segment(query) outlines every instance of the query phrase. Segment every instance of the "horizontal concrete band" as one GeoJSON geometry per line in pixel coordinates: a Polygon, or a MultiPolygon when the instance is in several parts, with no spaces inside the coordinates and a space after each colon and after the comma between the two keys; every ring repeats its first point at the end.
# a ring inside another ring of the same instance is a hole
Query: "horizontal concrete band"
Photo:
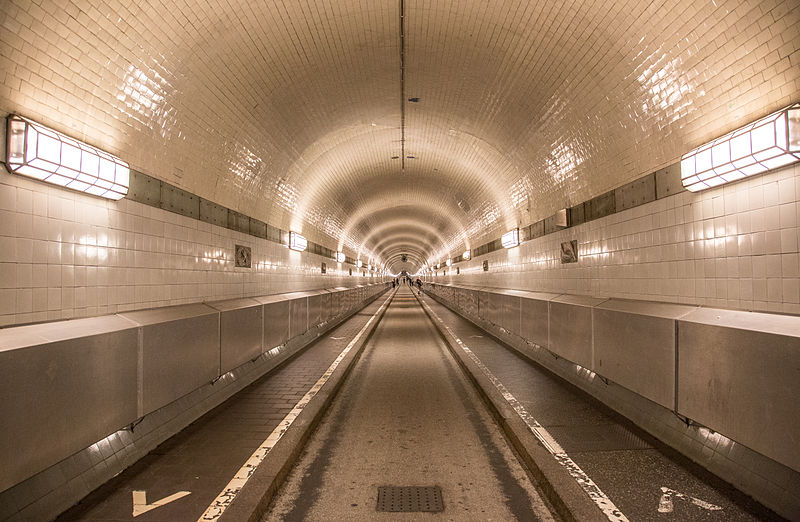
{"type": "MultiPolygon", "coordinates": [[[[132,169],[130,175],[130,187],[126,199],[195,219],[232,230],[285,245],[289,243],[289,231],[280,229],[262,221],[223,206],[166,182],[132,169]]],[[[306,250],[310,253],[336,260],[336,252],[316,242],[308,241],[306,250]]],[[[356,266],[357,260],[347,255],[345,262],[356,266]]]]}
{"type": "Polygon", "coordinates": [[[476,288],[427,283],[426,290],[462,315],[496,326],[506,333],[548,350],[553,354],[619,385],[693,422],[711,429],[795,471],[800,471],[800,454],[792,434],[800,433],[800,418],[797,414],[796,399],[800,392],[800,317],[705,308],[695,306],[484,288],[476,288]]]}
{"type": "Polygon", "coordinates": [[[0,411],[6,427],[0,431],[0,460],[5,463],[0,472],[0,492],[7,489],[119,430],[200,388],[214,382],[244,364],[262,357],[279,357],[287,343],[311,330],[337,321],[353,312],[387,288],[386,282],[349,288],[337,288],[129,312],[113,315],[24,326],[0,330],[0,367],[5,375],[0,382],[0,396],[4,397],[0,411]]]}

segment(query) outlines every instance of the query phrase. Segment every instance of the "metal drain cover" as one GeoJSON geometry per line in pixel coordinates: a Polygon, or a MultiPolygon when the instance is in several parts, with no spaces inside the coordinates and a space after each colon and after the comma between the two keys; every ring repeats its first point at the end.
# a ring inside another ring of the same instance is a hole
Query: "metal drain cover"
{"type": "Polygon", "coordinates": [[[440,486],[383,486],[378,488],[377,512],[440,512],[444,510],[443,500],[440,486]]]}

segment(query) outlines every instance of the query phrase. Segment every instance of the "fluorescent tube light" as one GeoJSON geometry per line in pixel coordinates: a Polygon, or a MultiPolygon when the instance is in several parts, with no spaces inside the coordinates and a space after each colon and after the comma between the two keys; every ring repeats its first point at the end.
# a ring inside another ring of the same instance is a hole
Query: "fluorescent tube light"
{"type": "Polygon", "coordinates": [[[338,263],[344,263],[346,259],[346,257],[344,253],[342,252],[336,252],[336,259],[338,263]]]}
{"type": "Polygon", "coordinates": [[[519,245],[519,229],[514,229],[504,234],[503,234],[501,238],[502,246],[507,249],[515,247],[519,245]]]}
{"type": "Polygon", "coordinates": [[[694,192],[740,179],[796,162],[800,160],[800,104],[794,104],[701,146],[684,155],[681,161],[681,178],[683,186],[688,190],[694,192]]]}
{"type": "Polygon", "coordinates": [[[306,250],[307,246],[307,239],[303,236],[295,232],[289,231],[289,248],[298,251],[302,251],[306,250]]]}
{"type": "Polygon", "coordinates": [[[128,193],[129,183],[129,165],[115,156],[42,125],[17,115],[9,115],[7,119],[7,133],[6,166],[10,172],[22,175],[74,190],[118,201],[128,193]]]}

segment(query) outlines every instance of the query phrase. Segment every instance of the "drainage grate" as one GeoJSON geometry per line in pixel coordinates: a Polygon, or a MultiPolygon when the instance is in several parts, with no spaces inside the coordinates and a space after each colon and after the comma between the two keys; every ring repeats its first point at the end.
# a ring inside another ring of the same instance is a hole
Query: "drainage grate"
{"type": "Polygon", "coordinates": [[[384,486],[378,488],[377,512],[440,512],[444,510],[443,500],[440,486],[384,486]]]}

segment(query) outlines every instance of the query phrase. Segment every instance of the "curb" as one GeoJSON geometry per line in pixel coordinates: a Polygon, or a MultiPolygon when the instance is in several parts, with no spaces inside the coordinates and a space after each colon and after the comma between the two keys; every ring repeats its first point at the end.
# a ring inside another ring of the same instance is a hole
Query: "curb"
{"type": "Polygon", "coordinates": [[[429,305],[425,303],[415,294],[418,301],[455,359],[486,404],[526,467],[536,479],[537,484],[558,515],[566,520],[579,522],[594,521],[601,522],[609,520],[587,495],[570,474],[541,444],[525,423],[511,407],[502,395],[486,376],[464,352],[453,342],[433,315],[429,305]]]}
{"type": "Polygon", "coordinates": [[[220,518],[221,521],[248,521],[257,522],[262,518],[272,500],[288,474],[301,455],[306,443],[319,423],[369,341],[395,295],[396,291],[387,297],[375,320],[359,341],[344,358],[326,383],[309,402],[269,453],[269,457],[262,462],[236,497],[220,518]]]}

